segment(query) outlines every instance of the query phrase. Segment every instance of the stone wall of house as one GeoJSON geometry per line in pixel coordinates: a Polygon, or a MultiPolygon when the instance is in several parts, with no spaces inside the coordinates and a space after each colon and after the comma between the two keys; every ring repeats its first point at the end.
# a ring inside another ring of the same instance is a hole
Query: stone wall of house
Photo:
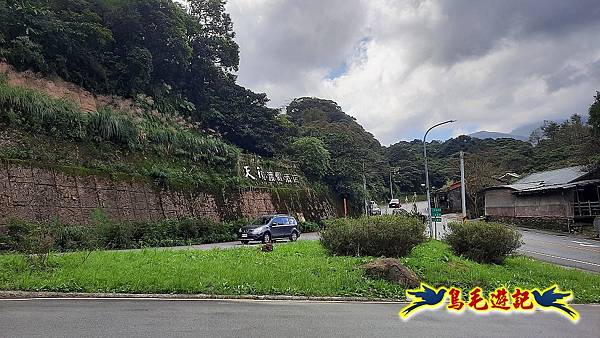
{"type": "Polygon", "coordinates": [[[329,197],[309,189],[298,188],[282,189],[260,188],[247,188],[215,192],[201,191],[179,191],[160,186],[151,181],[143,181],[132,179],[113,179],[104,176],[67,173],[63,170],[39,167],[26,163],[0,161],[0,226],[5,225],[11,218],[40,221],[58,221],[65,224],[88,224],[93,210],[101,210],[111,219],[121,221],[156,221],[168,218],[195,217],[207,217],[217,221],[237,219],[243,217],[256,217],[264,214],[277,213],[302,214],[308,219],[317,219],[336,216],[337,212],[333,202],[329,197]]]}

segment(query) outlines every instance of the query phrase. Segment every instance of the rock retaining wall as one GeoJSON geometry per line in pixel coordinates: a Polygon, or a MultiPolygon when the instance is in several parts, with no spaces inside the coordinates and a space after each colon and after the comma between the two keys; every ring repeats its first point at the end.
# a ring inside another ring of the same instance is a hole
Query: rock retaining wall
{"type": "Polygon", "coordinates": [[[207,217],[216,221],[229,220],[244,217],[254,218],[264,214],[277,213],[302,214],[308,219],[313,220],[336,216],[336,210],[332,201],[324,194],[319,194],[309,189],[296,188],[292,189],[248,188],[210,192],[200,190],[183,192],[160,186],[150,181],[143,181],[132,179],[114,179],[98,175],[85,175],[69,174],[57,169],[38,167],[26,163],[0,162],[0,226],[5,225],[11,218],[40,221],[58,221],[65,224],[88,224],[93,210],[101,210],[111,219],[121,221],[156,221],[168,218],[195,217],[207,217]]]}

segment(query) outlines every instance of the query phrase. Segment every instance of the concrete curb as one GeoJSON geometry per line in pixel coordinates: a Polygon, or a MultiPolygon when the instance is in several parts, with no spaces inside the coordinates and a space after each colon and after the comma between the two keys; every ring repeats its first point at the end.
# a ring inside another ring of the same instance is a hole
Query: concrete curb
{"type": "Polygon", "coordinates": [[[179,299],[184,300],[266,300],[289,301],[306,301],[329,302],[365,302],[388,303],[403,303],[408,302],[404,299],[369,298],[363,297],[331,297],[309,296],[271,295],[222,295],[200,294],[141,294],[119,293],[80,293],[58,292],[14,291],[0,291],[0,299],[17,299],[40,298],[56,298],[105,299],[170,299],[175,300],[179,299]]]}

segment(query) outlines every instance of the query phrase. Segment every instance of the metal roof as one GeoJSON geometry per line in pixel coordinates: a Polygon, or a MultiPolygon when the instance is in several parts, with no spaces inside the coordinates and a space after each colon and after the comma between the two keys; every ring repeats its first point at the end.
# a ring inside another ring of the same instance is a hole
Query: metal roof
{"type": "Polygon", "coordinates": [[[585,180],[574,182],[564,184],[544,185],[519,189],[516,193],[518,194],[532,192],[537,192],[545,190],[556,189],[568,189],[573,188],[579,186],[584,186],[589,184],[600,183],[600,179],[593,179],[591,180],[585,180]]]}
{"type": "Polygon", "coordinates": [[[541,172],[534,173],[524,177],[521,179],[515,182],[515,184],[519,184],[540,183],[549,185],[556,184],[563,184],[572,182],[585,175],[589,172],[584,170],[584,166],[575,166],[573,167],[569,167],[553,170],[541,172]]]}
{"type": "Polygon", "coordinates": [[[593,183],[600,180],[590,180],[575,182],[576,181],[589,173],[584,166],[574,166],[553,170],[534,173],[524,177],[512,184],[508,185],[497,186],[492,188],[506,188],[518,191],[519,192],[531,192],[552,189],[560,189],[571,188],[578,185],[593,183]]]}

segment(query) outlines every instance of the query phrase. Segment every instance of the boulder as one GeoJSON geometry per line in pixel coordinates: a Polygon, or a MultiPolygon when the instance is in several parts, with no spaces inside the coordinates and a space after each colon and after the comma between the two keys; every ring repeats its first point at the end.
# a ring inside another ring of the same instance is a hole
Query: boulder
{"type": "Polygon", "coordinates": [[[420,283],[418,276],[408,268],[402,265],[397,259],[391,258],[384,258],[380,259],[376,259],[358,267],[364,270],[366,276],[373,278],[378,278],[386,280],[393,283],[399,284],[406,288],[415,288],[419,287],[420,283]]]}

